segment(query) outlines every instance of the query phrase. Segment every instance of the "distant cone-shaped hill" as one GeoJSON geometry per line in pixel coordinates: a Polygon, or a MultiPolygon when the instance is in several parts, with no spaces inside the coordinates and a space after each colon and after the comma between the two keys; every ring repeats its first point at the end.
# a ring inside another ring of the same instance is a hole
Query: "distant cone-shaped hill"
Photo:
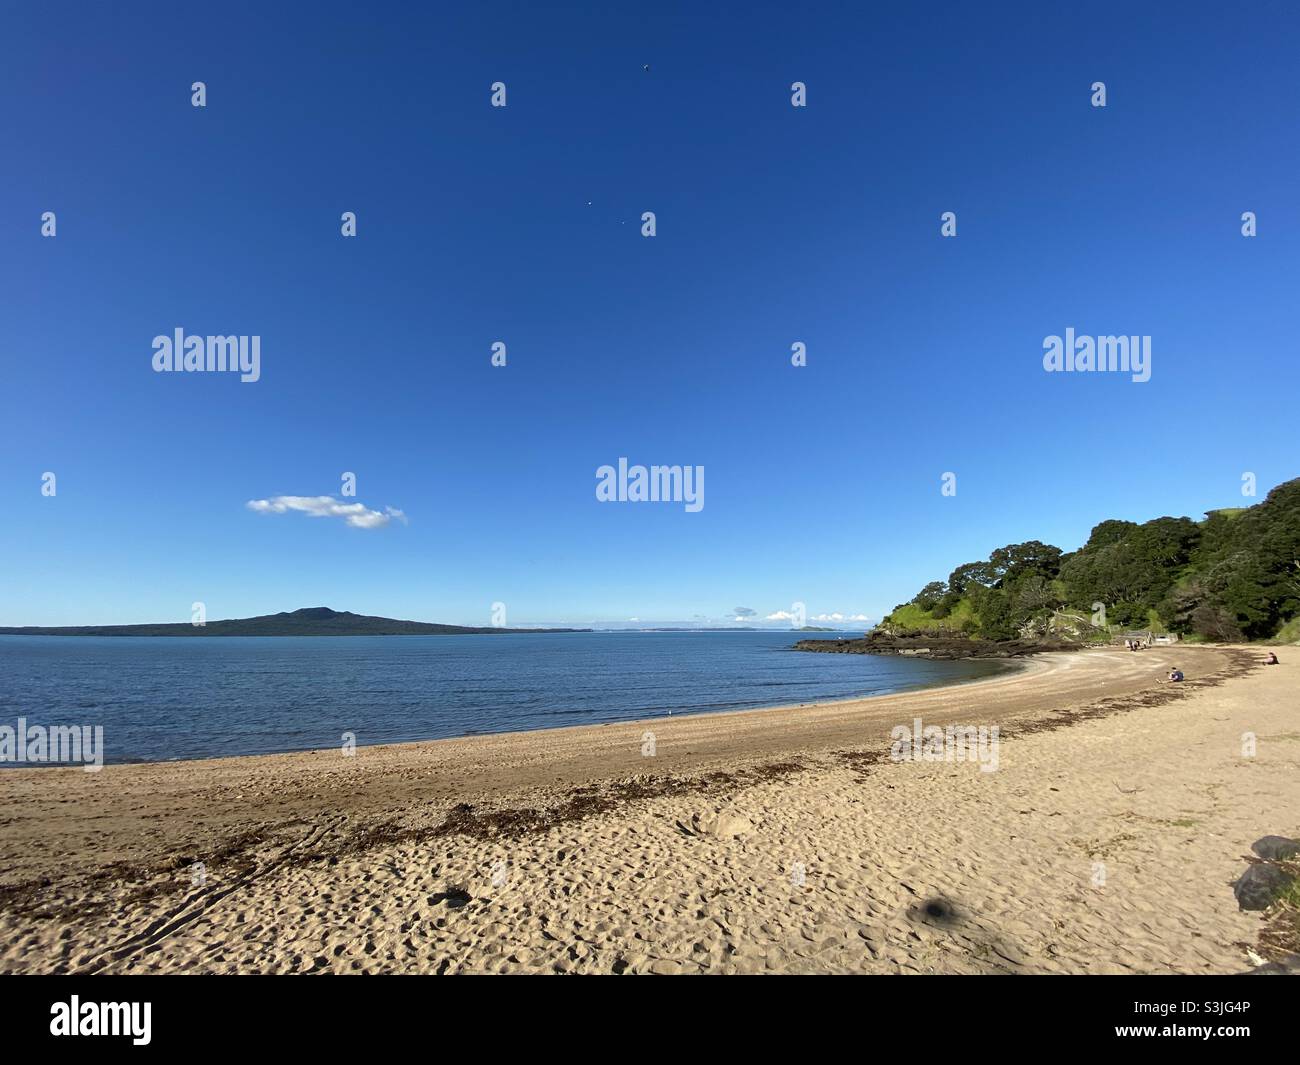
{"type": "Polygon", "coordinates": [[[569,629],[515,629],[495,627],[472,627],[400,620],[364,615],[322,607],[317,607],[248,618],[212,621],[200,626],[187,622],[175,623],[96,626],[42,627],[0,627],[0,635],[103,636],[356,636],[495,634],[531,632],[578,632],[591,630],[569,629]]]}

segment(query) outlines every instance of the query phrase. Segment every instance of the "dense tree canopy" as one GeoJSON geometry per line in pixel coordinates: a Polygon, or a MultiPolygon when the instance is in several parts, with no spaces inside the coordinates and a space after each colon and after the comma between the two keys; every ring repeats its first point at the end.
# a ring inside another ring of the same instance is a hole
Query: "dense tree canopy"
{"type": "Polygon", "coordinates": [[[1096,524],[1083,548],[1069,554],[1038,541],[1007,545],[992,552],[987,560],[960,564],[945,581],[931,581],[912,601],[897,608],[884,624],[897,628],[955,628],[988,638],[1010,638],[1031,622],[1068,609],[1126,627],[1155,627],[1216,640],[1269,637],[1300,612],[1300,482],[1300,478],[1275,487],[1263,502],[1248,508],[1209,512],[1201,523],[1186,517],[1162,517],[1143,523],[1112,519],[1096,524]]]}

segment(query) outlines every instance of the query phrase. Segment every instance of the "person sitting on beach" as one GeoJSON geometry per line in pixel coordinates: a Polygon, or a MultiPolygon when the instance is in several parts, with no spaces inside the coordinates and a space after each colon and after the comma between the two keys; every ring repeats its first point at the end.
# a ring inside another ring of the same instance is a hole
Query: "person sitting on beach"
{"type": "Polygon", "coordinates": [[[1274,652],[1269,652],[1263,663],[1267,665],[1279,664],[1279,660],[1274,652]]]}
{"type": "Polygon", "coordinates": [[[1172,682],[1178,682],[1183,681],[1184,675],[1182,671],[1176,667],[1172,667],[1170,671],[1168,679],[1172,682]]]}

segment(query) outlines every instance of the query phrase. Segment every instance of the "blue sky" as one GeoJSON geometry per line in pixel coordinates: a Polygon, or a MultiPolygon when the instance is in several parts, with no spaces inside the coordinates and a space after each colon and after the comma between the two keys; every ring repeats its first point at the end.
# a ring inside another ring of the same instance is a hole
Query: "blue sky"
{"type": "Polygon", "coordinates": [[[6,5],[0,37],[0,497],[0,625],[187,620],[195,600],[215,619],[320,605],[397,617],[486,625],[497,601],[511,623],[721,620],[743,605],[762,617],[804,602],[809,615],[881,615],[930,580],[1003,544],[1036,537],[1073,550],[1102,518],[1144,519],[1240,504],[1243,471],[1267,488],[1295,475],[1300,126],[1293,62],[1300,18],[1285,6],[909,5],[874,13],[858,5],[602,6],[213,5],[186,13],[171,5],[6,5]],[[175,330],[261,336],[261,378],[152,372],[152,338],[175,330]],[[1043,338],[1065,332],[1151,335],[1152,379],[1043,372],[1043,338]],[[598,503],[594,471],[618,460],[705,467],[706,506],[598,503]],[[248,500],[335,495],[346,470],[357,474],[357,502],[408,517],[366,530],[337,518],[252,512],[248,500]],[[791,82],[807,83],[808,107],[790,106],[791,82]],[[341,212],[357,212],[358,236],[340,236],[341,212]],[[1241,236],[1241,212],[1257,212],[1259,236],[1241,236]],[[958,215],[957,237],[940,237],[942,212],[958,215]],[[492,82],[507,84],[507,107],[490,107],[492,82]],[[490,366],[492,342],[507,343],[507,367],[490,366]],[[657,236],[641,237],[641,212],[656,212],[657,236]],[[1091,107],[1091,84],[1106,82],[1107,107],[1091,107]],[[790,366],[793,342],[807,344],[808,366],[790,366]],[[44,211],[57,213],[57,237],[40,234],[44,211]],[[190,106],[196,80],[207,83],[207,107],[190,106]],[[41,495],[43,472],[57,474],[57,496],[41,495]]]}

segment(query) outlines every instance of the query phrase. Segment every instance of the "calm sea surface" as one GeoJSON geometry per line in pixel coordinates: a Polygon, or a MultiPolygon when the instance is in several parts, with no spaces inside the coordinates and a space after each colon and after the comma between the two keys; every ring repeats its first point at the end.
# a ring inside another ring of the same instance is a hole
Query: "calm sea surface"
{"type": "Polygon", "coordinates": [[[789,651],[798,634],[774,632],[687,633],[683,632],[455,636],[270,638],[0,637],[0,724],[15,727],[20,716],[31,725],[103,725],[106,762],[200,758],[337,747],[343,732],[354,732],[361,745],[650,718],[685,712],[714,712],[884,693],[986,677],[1002,668],[993,662],[947,662],[861,655],[814,654],[789,651]]]}

